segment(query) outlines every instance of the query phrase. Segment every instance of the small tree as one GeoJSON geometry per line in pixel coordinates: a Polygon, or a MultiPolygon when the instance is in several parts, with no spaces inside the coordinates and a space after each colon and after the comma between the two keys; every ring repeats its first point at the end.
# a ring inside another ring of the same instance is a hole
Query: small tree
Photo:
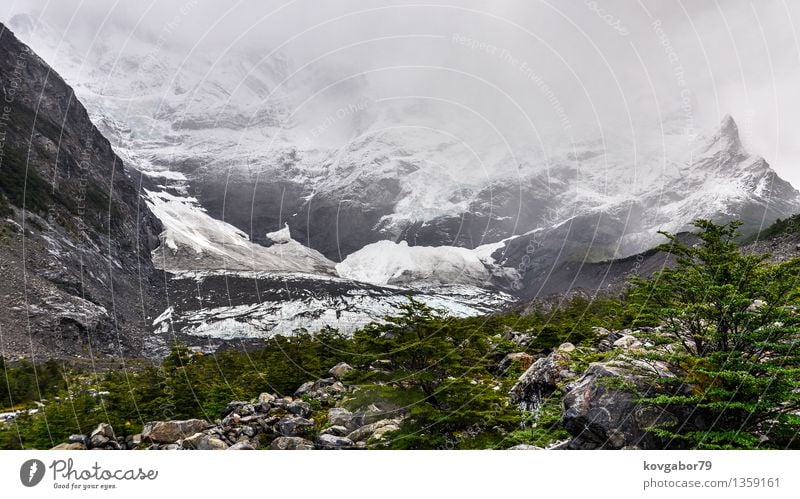
{"type": "Polygon", "coordinates": [[[518,426],[524,416],[509,401],[507,395],[508,386],[499,386],[506,381],[492,376],[489,370],[495,340],[476,323],[451,319],[417,301],[411,300],[397,316],[387,317],[384,323],[372,324],[355,333],[354,341],[361,351],[358,362],[362,396],[370,393],[408,411],[408,416],[399,434],[393,437],[392,446],[402,448],[451,448],[488,447],[502,439],[502,435],[518,426]]]}
{"type": "Polygon", "coordinates": [[[633,278],[629,299],[634,311],[643,322],[660,322],[665,333],[679,345],[679,350],[653,349],[639,356],[668,364],[677,378],[652,380],[677,395],[651,397],[642,401],[668,407],[685,406],[689,411],[705,415],[709,425],[708,431],[684,431],[681,421],[671,427],[653,430],[692,446],[703,448],[752,447],[763,445],[774,447],[798,446],[795,436],[800,428],[800,365],[798,353],[800,334],[799,298],[800,258],[773,265],[767,262],[768,255],[750,255],[742,253],[736,244],[739,222],[718,225],[706,220],[697,220],[694,225],[700,229],[698,244],[691,246],[681,243],[675,235],[663,233],[672,242],[664,248],[677,256],[676,266],[661,271],[649,279],[633,278]]]}

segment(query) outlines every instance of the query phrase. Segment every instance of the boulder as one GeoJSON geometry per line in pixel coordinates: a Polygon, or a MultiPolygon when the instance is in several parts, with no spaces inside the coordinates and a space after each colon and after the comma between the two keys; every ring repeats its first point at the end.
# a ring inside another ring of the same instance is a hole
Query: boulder
{"type": "Polygon", "coordinates": [[[523,409],[531,411],[537,409],[543,398],[553,393],[559,385],[578,375],[569,369],[569,363],[574,346],[570,344],[564,344],[547,356],[536,360],[520,377],[511,390],[511,399],[523,409]]]}
{"type": "Polygon", "coordinates": [[[330,434],[321,434],[316,439],[317,448],[324,449],[342,449],[354,447],[354,442],[348,438],[337,436],[330,434]]]}
{"type": "Polygon", "coordinates": [[[352,417],[347,425],[350,428],[358,428],[381,420],[386,418],[388,412],[383,410],[374,404],[370,404],[368,407],[358,410],[352,414],[352,417]]]}
{"type": "Polygon", "coordinates": [[[295,415],[306,418],[310,416],[312,411],[311,404],[305,401],[299,400],[295,400],[290,403],[286,406],[286,410],[295,415]]]}
{"type": "Polygon", "coordinates": [[[297,416],[288,416],[279,420],[275,425],[275,431],[281,435],[286,436],[304,436],[311,432],[314,426],[313,421],[297,416]]]}
{"type": "Polygon", "coordinates": [[[114,431],[111,425],[107,423],[101,423],[90,435],[89,439],[90,447],[93,448],[103,448],[113,443],[116,444],[114,431]]]}
{"type": "Polygon", "coordinates": [[[89,444],[89,437],[83,434],[71,434],[66,442],[71,443],[79,443],[83,445],[88,448],[89,444]]]}
{"type": "Polygon", "coordinates": [[[338,436],[346,436],[350,431],[344,426],[339,425],[336,425],[326,428],[319,433],[322,434],[328,434],[338,436]]]}
{"type": "Polygon", "coordinates": [[[664,449],[668,444],[677,445],[650,432],[648,428],[658,425],[682,423],[685,429],[702,431],[706,426],[700,413],[679,408],[673,413],[662,408],[638,403],[639,393],[651,396],[657,394],[649,380],[641,376],[639,369],[655,369],[659,377],[665,378],[674,377],[665,365],[659,363],[644,365],[639,361],[626,361],[615,361],[591,364],[582,377],[566,395],[563,400],[564,409],[562,423],[572,436],[568,447],[574,449],[621,449],[627,447],[637,447],[643,449],[664,449]]]}
{"type": "Polygon", "coordinates": [[[295,392],[294,396],[300,396],[305,394],[312,390],[314,386],[315,382],[311,381],[310,381],[303,383],[295,392]]]}
{"type": "Polygon", "coordinates": [[[264,392],[266,393],[261,393],[258,397],[258,403],[263,404],[269,404],[278,398],[274,395],[269,393],[264,392]]]}
{"type": "Polygon", "coordinates": [[[618,339],[613,342],[613,346],[616,348],[619,348],[623,350],[633,350],[638,349],[642,347],[642,343],[634,336],[628,334],[624,334],[618,339]]]}
{"type": "Polygon", "coordinates": [[[344,408],[338,407],[333,407],[328,410],[327,418],[330,425],[337,426],[348,426],[353,418],[353,414],[348,410],[344,408]]]}
{"type": "Polygon", "coordinates": [[[344,362],[340,362],[329,370],[329,374],[335,379],[340,380],[349,372],[355,370],[351,366],[344,362]]]}
{"type": "Polygon", "coordinates": [[[205,436],[205,438],[201,438],[197,443],[196,450],[225,450],[229,448],[227,444],[220,439],[213,437],[205,436]]]}
{"type": "Polygon", "coordinates": [[[506,450],[545,450],[542,448],[537,446],[526,444],[518,444],[506,450]]]}
{"type": "Polygon", "coordinates": [[[362,426],[354,430],[346,436],[347,438],[354,442],[364,442],[370,439],[374,439],[379,440],[386,434],[393,431],[398,431],[400,428],[400,419],[386,419],[362,426]]]}
{"type": "Polygon", "coordinates": [[[145,424],[141,435],[142,441],[153,443],[171,444],[207,429],[209,425],[206,421],[197,419],[174,421],[165,421],[149,422],[145,424]]]}
{"type": "Polygon", "coordinates": [[[275,450],[312,450],[315,448],[313,442],[299,437],[285,437],[279,437],[272,441],[270,445],[270,449],[275,450]]]}

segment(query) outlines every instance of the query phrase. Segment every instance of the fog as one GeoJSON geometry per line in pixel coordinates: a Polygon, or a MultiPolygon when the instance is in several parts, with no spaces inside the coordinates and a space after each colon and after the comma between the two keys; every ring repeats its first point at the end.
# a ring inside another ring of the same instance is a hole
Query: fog
{"type": "Polygon", "coordinates": [[[688,136],[710,130],[727,113],[735,117],[747,148],[767,159],[780,175],[800,187],[800,91],[799,3],[782,0],[759,2],[739,1],[583,0],[571,2],[427,0],[424,4],[398,0],[322,2],[318,0],[217,2],[208,0],[160,1],[6,1],[0,9],[2,20],[21,12],[33,12],[81,50],[93,50],[111,29],[150,39],[188,58],[211,53],[223,58],[228,51],[248,50],[270,57],[286,57],[298,71],[297,79],[310,72],[320,76],[318,89],[306,89],[307,99],[320,99],[358,81],[355,91],[343,92],[355,102],[365,98],[402,103],[404,124],[437,127],[542,148],[557,141],[592,136],[620,135],[636,141],[642,134],[677,128],[688,136]]]}

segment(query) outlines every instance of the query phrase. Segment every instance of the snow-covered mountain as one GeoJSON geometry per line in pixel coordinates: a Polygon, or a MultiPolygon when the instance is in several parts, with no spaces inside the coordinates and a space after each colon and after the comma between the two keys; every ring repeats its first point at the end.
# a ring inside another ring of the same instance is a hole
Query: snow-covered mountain
{"type": "MultiPolygon", "coordinates": [[[[321,276],[356,293],[351,310],[377,310],[386,293],[422,293],[454,310],[486,298],[475,290],[501,287],[525,297],[538,295],[542,279],[564,262],[597,262],[634,255],[662,241],[656,231],[682,232],[695,218],[742,218],[748,231],[800,210],[800,193],[778,176],[764,159],[745,151],[734,119],[727,116],[708,134],[690,138],[668,117],[630,138],[607,131],[597,136],[532,147],[533,138],[475,137],[468,116],[436,116],[419,103],[386,98],[368,77],[346,78],[298,64],[274,50],[251,51],[230,47],[217,53],[160,43],[158,37],[105,25],[90,44],[63,40],[35,16],[19,15],[10,20],[11,28],[64,76],[124,161],[145,173],[142,193],[148,206],[164,225],[160,247],[153,252],[154,265],[179,275],[194,271],[260,274],[261,278],[295,272],[306,285],[321,276]],[[364,300],[360,282],[370,284],[377,294],[364,300]],[[455,293],[450,286],[467,286],[474,291],[455,293]],[[459,134],[447,130],[460,123],[459,134]]],[[[261,319],[279,312],[264,310],[258,292],[227,311],[210,312],[203,304],[172,313],[186,333],[209,327],[208,317],[232,314],[260,331],[273,331],[261,319]]],[[[301,300],[293,305],[301,316],[325,306],[301,300]]]]}

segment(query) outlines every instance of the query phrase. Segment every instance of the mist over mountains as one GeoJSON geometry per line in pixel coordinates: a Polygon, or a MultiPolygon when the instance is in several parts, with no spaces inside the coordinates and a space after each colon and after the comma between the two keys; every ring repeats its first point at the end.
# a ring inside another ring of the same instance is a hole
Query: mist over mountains
{"type": "MultiPolygon", "coordinates": [[[[571,291],[584,265],[602,265],[643,253],[664,241],[657,231],[685,232],[696,218],[741,219],[748,234],[800,210],[800,193],[753,150],[752,115],[744,115],[745,131],[735,114],[710,113],[703,93],[682,87],[674,67],[661,65],[649,99],[641,93],[641,81],[627,71],[607,71],[603,59],[576,55],[579,49],[549,46],[544,28],[529,46],[497,27],[520,27],[512,17],[464,8],[434,7],[430,19],[410,6],[389,6],[331,17],[312,28],[314,44],[304,30],[263,32],[257,23],[239,37],[200,34],[193,44],[190,25],[206,8],[203,3],[175,11],[158,22],[148,17],[102,16],[97,4],[65,26],[52,12],[31,10],[10,14],[6,26],[44,60],[32,77],[36,83],[58,72],[71,88],[44,97],[57,102],[74,98],[87,107],[87,117],[113,148],[101,162],[125,165],[125,204],[142,212],[132,219],[108,210],[129,225],[152,219],[146,253],[148,267],[167,272],[151,308],[137,313],[138,330],[154,332],[153,344],[163,345],[176,336],[219,346],[221,340],[261,338],[303,327],[336,326],[348,332],[382,315],[411,295],[460,315],[483,314],[514,302],[571,291]],[[354,34],[346,31],[351,16],[364,28],[354,34]],[[396,7],[397,21],[384,20],[396,7]]],[[[87,122],[54,117],[55,128],[36,131],[60,150],[59,130],[86,129],[87,122]]],[[[616,46],[620,33],[593,26],[595,39],[616,46]]],[[[558,12],[541,12],[531,23],[562,18],[558,12]]],[[[267,26],[291,12],[283,11],[262,18],[267,26]]],[[[673,51],[681,48],[678,38],[669,38],[673,51]]]]}

